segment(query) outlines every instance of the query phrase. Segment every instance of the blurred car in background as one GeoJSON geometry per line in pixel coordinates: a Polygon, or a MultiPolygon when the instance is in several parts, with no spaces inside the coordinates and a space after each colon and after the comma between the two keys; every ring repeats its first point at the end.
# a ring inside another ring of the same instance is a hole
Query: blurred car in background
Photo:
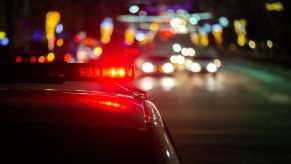
{"type": "Polygon", "coordinates": [[[217,55],[215,52],[216,51],[200,51],[193,57],[186,59],[185,66],[190,75],[194,74],[203,73],[209,73],[216,77],[216,75],[220,68],[222,64],[217,55]]]}
{"type": "Polygon", "coordinates": [[[141,75],[160,75],[165,76],[174,75],[176,71],[176,66],[171,62],[169,57],[167,56],[162,56],[158,55],[160,56],[149,56],[139,59],[136,65],[137,65],[137,69],[140,71],[141,75]]]}

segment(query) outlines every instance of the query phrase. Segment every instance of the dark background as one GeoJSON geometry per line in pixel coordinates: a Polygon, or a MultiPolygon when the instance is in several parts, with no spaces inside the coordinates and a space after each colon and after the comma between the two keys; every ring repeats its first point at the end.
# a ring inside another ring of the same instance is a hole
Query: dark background
{"type": "Polygon", "coordinates": [[[290,2],[287,0],[281,0],[284,6],[284,10],[280,12],[274,11],[268,11],[264,8],[266,3],[276,2],[272,0],[192,0],[166,0],[152,1],[148,0],[142,2],[138,0],[108,0],[104,1],[86,0],[81,1],[75,0],[62,0],[56,1],[34,0],[0,0],[0,31],[5,31],[10,39],[10,45],[6,47],[8,54],[15,49],[24,45],[31,41],[33,31],[39,29],[45,36],[45,16],[48,11],[59,11],[61,14],[61,21],[64,25],[64,33],[75,35],[77,33],[81,31],[86,31],[89,37],[100,38],[100,24],[104,18],[109,17],[113,18],[115,26],[114,33],[114,42],[122,39],[126,25],[118,22],[114,19],[119,15],[124,14],[129,14],[128,9],[130,5],[135,4],[139,5],[142,9],[151,10],[147,12],[152,15],[159,14],[159,5],[164,5],[169,8],[174,8],[178,6],[183,7],[191,13],[208,12],[213,12],[215,18],[210,20],[199,22],[202,23],[217,23],[220,16],[225,16],[229,18],[230,22],[230,26],[224,30],[224,43],[227,48],[230,43],[236,42],[236,36],[233,29],[233,20],[243,18],[248,21],[247,29],[248,33],[247,35],[248,39],[259,41],[273,40],[274,44],[274,51],[277,56],[290,57],[290,29],[287,23],[288,19],[290,2]]]}

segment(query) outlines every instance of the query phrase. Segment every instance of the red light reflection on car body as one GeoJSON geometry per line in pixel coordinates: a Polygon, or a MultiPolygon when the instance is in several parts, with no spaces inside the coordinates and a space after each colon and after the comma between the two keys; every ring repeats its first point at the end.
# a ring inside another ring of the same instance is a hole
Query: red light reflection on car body
{"type": "Polygon", "coordinates": [[[94,97],[90,97],[79,99],[78,99],[79,101],[88,105],[92,105],[98,108],[99,109],[103,109],[107,111],[124,111],[127,109],[128,103],[129,103],[127,99],[124,99],[120,97],[116,97],[100,96],[92,96],[94,97]]]}

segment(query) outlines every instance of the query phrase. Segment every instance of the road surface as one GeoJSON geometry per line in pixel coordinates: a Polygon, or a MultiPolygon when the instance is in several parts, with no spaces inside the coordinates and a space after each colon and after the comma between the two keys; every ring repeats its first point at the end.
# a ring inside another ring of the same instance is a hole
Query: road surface
{"type": "Polygon", "coordinates": [[[149,99],[155,103],[162,114],[169,128],[178,149],[183,162],[186,164],[199,163],[262,163],[291,163],[291,79],[287,71],[281,70],[277,68],[236,59],[230,58],[223,60],[223,66],[218,74],[217,79],[210,75],[202,75],[190,76],[186,73],[181,71],[173,77],[140,77],[134,83],[141,88],[147,90],[149,99]]]}

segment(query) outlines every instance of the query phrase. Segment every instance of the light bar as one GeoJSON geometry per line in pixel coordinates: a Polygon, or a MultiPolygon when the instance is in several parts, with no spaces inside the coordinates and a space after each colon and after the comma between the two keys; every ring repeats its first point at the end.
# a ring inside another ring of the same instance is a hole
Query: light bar
{"type": "Polygon", "coordinates": [[[123,67],[80,67],[79,70],[79,76],[83,78],[104,78],[119,79],[123,79],[132,80],[134,77],[134,66],[125,66],[123,67]]]}
{"type": "Polygon", "coordinates": [[[115,81],[120,81],[124,82],[133,80],[135,75],[135,68],[133,64],[128,65],[116,64],[118,65],[108,64],[88,63],[84,64],[76,63],[69,63],[64,64],[52,63],[10,63],[6,64],[0,64],[0,72],[3,78],[0,78],[0,82],[46,82],[50,81],[53,82],[55,81],[59,83],[66,81],[102,81],[106,80],[106,82],[115,81]]]}

